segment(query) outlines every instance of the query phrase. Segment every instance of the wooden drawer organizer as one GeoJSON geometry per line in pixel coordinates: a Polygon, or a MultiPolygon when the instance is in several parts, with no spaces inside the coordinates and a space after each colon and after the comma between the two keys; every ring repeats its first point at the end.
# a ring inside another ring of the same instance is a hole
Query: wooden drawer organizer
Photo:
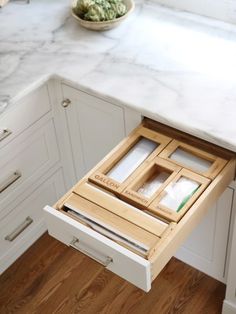
{"type": "MultiPolygon", "coordinates": [[[[69,239],[79,243],[72,230],[80,229],[78,235],[91,247],[100,238],[99,245],[102,253],[110,254],[111,265],[106,267],[146,291],[150,289],[152,280],[156,277],[190,232],[200,221],[209,208],[219,197],[235,176],[235,157],[233,153],[145,118],[143,123],[126,138],[70,191],[55,205],[55,209],[47,208],[49,232],[58,239],[71,246],[69,239]],[[55,226],[63,221],[64,230],[71,224],[66,236],[55,226]],[[131,271],[124,270],[119,263],[123,263],[123,256],[131,271]],[[139,272],[139,279],[131,268],[138,266],[139,272]],[[118,249],[119,257],[115,258],[118,249]]],[[[87,250],[76,247],[83,252],[87,250]]]]}
{"type": "MultiPolygon", "coordinates": [[[[91,182],[102,188],[113,193],[119,198],[130,204],[148,212],[152,212],[161,218],[169,221],[178,222],[211,182],[224,167],[227,163],[227,159],[222,158],[162,134],[149,129],[144,124],[137,128],[121,146],[108,158],[82,183],[91,182]],[[184,190],[188,191],[187,194],[181,197],[184,190]]],[[[75,191],[80,195],[80,187],[77,187],[75,191]]],[[[85,193],[82,197],[86,197],[85,193]]]]}

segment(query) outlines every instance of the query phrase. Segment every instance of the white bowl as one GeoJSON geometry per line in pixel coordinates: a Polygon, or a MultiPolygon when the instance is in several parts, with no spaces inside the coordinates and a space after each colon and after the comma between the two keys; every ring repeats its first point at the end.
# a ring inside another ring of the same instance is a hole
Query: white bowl
{"type": "Polygon", "coordinates": [[[77,16],[73,11],[73,7],[74,7],[76,2],[75,1],[72,5],[72,15],[82,27],[92,30],[99,31],[103,31],[111,29],[117,27],[123,20],[127,18],[134,9],[135,5],[133,0],[123,0],[123,1],[127,8],[127,12],[122,16],[118,18],[112,20],[106,21],[97,22],[84,20],[77,16]]]}

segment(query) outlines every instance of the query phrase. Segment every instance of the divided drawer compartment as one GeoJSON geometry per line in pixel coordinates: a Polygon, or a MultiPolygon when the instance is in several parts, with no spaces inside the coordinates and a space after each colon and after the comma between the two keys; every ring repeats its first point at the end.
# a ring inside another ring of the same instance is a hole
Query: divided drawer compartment
{"type": "Polygon", "coordinates": [[[88,177],[89,181],[115,194],[120,198],[133,205],[157,215],[161,218],[170,221],[178,222],[195,201],[226,164],[227,160],[182,142],[176,140],[142,126],[140,126],[131,134],[127,140],[88,177]]]}
{"type": "Polygon", "coordinates": [[[107,156],[52,208],[47,206],[45,210],[49,233],[61,241],[75,248],[98,261],[106,267],[127,280],[146,291],[150,290],[152,282],[195,226],[199,223],[201,219],[210,207],[219,197],[234,178],[235,172],[235,158],[233,153],[196,139],[196,145],[188,144],[193,138],[168,128],[166,133],[162,125],[155,123],[150,125],[149,120],[144,120],[143,124],[136,129],[107,156]]]}
{"type": "Polygon", "coordinates": [[[113,192],[117,193],[121,192],[128,183],[131,182],[136,175],[136,171],[142,164],[147,162],[159,154],[172,139],[142,126],[140,126],[133,132],[128,137],[111,156],[107,158],[95,172],[90,175],[89,180],[113,192]]]}

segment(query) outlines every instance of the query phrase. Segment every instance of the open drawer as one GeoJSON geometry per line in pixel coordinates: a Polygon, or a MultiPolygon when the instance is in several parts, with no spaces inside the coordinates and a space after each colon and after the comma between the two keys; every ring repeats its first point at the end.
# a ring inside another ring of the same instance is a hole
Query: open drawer
{"type": "Polygon", "coordinates": [[[147,119],[144,119],[143,123],[126,138],[63,197],[52,207],[46,206],[44,210],[49,233],[62,242],[82,252],[97,261],[102,265],[145,291],[149,291],[153,281],[189,234],[224,191],[235,175],[235,157],[233,153],[147,119]]]}

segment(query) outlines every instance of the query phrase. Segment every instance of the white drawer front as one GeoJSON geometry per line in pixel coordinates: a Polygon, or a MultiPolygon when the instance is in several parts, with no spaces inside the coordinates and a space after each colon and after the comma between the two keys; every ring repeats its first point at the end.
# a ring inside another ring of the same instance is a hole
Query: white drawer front
{"type": "Polygon", "coordinates": [[[73,241],[73,239],[78,239],[79,241],[77,245],[78,249],[91,257],[94,256],[94,259],[98,260],[102,263],[106,263],[110,257],[113,260],[105,267],[145,291],[149,291],[151,287],[151,283],[150,262],[128,250],[89,228],[49,206],[45,207],[46,220],[49,234],[69,246],[73,241]]]}
{"type": "Polygon", "coordinates": [[[42,208],[46,202],[53,204],[57,198],[63,194],[65,190],[64,182],[61,169],[60,169],[50,177],[47,179],[31,194],[24,200],[13,206],[10,203],[9,208],[10,212],[4,219],[0,221],[0,273],[2,272],[36,240],[46,229],[46,227],[43,218],[43,213],[42,208]],[[27,223],[27,218],[28,216],[28,226],[27,223]]]}
{"type": "Polygon", "coordinates": [[[23,134],[16,139],[0,151],[0,220],[7,214],[5,208],[10,201],[21,193],[40,176],[59,160],[59,153],[58,151],[55,133],[52,121],[48,121],[46,124],[22,141],[21,138],[23,134]],[[20,175],[13,177],[16,172],[20,175]]]}
{"type": "Polygon", "coordinates": [[[34,91],[28,95],[22,98],[12,109],[1,115],[0,120],[0,148],[15,138],[19,134],[42,117],[44,115],[51,110],[51,106],[49,100],[49,96],[47,86],[43,84],[43,86],[34,91]]]}

